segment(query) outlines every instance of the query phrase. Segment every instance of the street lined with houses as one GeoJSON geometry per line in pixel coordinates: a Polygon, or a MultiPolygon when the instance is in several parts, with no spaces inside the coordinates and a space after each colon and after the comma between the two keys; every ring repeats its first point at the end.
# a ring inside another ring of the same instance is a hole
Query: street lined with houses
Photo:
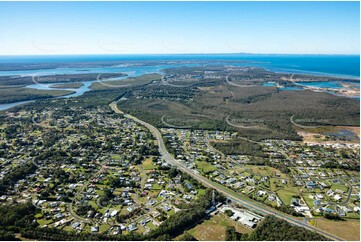
{"type": "Polygon", "coordinates": [[[110,106],[116,113],[124,114],[125,117],[129,118],[143,125],[149,129],[156,138],[159,147],[159,151],[165,161],[170,164],[175,166],[182,171],[193,177],[199,181],[206,186],[215,189],[234,201],[249,209],[256,211],[263,214],[270,214],[286,220],[287,221],[295,225],[307,228],[308,229],[316,231],[321,234],[331,239],[336,240],[343,240],[336,236],[321,230],[285,214],[273,209],[268,208],[258,203],[250,201],[250,200],[240,196],[236,193],[229,189],[224,187],[217,183],[213,182],[191,169],[190,169],[183,164],[179,162],[168,152],[166,148],[161,134],[158,129],[150,124],[143,121],[131,115],[123,113],[117,106],[117,102],[113,102],[110,106]]]}

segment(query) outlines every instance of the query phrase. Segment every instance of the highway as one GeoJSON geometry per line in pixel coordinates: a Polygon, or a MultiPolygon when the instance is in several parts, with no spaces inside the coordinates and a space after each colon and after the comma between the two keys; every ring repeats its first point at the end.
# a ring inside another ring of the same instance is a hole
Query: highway
{"type": "Polygon", "coordinates": [[[342,241],[343,239],[312,226],[308,224],[296,219],[290,215],[288,215],[277,210],[275,210],[255,201],[251,201],[250,199],[247,199],[228,188],[210,180],[207,178],[195,172],[176,160],[167,150],[164,143],[162,136],[159,130],[150,124],[143,121],[131,115],[123,113],[117,106],[117,100],[109,105],[114,112],[125,115],[123,117],[129,118],[142,125],[149,129],[154,136],[156,138],[160,153],[164,160],[168,163],[175,166],[182,171],[186,173],[196,179],[200,182],[207,187],[214,189],[221,193],[228,198],[233,201],[240,204],[246,208],[250,209],[265,215],[273,215],[279,218],[283,219],[292,224],[298,226],[317,232],[322,235],[332,240],[342,241]]]}

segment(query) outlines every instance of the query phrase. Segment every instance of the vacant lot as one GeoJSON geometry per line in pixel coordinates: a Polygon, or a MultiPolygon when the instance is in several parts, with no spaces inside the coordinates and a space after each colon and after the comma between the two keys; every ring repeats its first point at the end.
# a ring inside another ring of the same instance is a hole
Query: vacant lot
{"type": "Polygon", "coordinates": [[[151,156],[150,158],[147,158],[143,163],[143,169],[146,170],[151,170],[155,168],[155,166],[153,164],[151,156]]]}
{"type": "Polygon", "coordinates": [[[217,168],[213,166],[209,163],[204,161],[196,161],[197,168],[205,173],[209,173],[215,171],[216,169],[217,168]]]}
{"type": "Polygon", "coordinates": [[[360,241],[360,221],[355,219],[356,220],[339,221],[335,221],[324,219],[317,219],[316,223],[316,227],[333,234],[337,236],[346,240],[353,241],[360,241]]]}
{"type": "Polygon", "coordinates": [[[214,240],[220,241],[224,241],[225,239],[225,231],[227,226],[235,226],[237,232],[239,232],[243,234],[251,232],[252,230],[245,227],[234,221],[233,221],[227,216],[223,214],[218,214],[214,216],[211,219],[207,220],[188,231],[190,234],[194,236],[197,240],[206,241],[211,241],[209,240],[216,241],[214,240]]]}
{"type": "Polygon", "coordinates": [[[287,178],[287,174],[283,173],[277,169],[269,166],[263,166],[249,165],[245,165],[244,168],[239,168],[235,170],[239,173],[247,172],[245,171],[250,172],[251,175],[267,176],[272,177],[276,177],[276,173],[280,175],[280,178],[287,178]]]}
{"type": "Polygon", "coordinates": [[[287,205],[290,205],[291,201],[293,196],[298,196],[299,194],[299,189],[296,187],[288,186],[286,187],[281,189],[276,192],[276,193],[282,201],[284,203],[287,205]]]}

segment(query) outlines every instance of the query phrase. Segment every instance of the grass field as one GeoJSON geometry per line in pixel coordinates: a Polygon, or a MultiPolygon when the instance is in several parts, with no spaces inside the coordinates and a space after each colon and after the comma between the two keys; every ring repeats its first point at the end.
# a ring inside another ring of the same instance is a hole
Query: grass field
{"type": "Polygon", "coordinates": [[[198,192],[199,197],[200,195],[204,195],[206,191],[205,189],[199,189],[198,192]]]}
{"type": "Polygon", "coordinates": [[[335,235],[346,240],[353,241],[360,241],[360,220],[335,221],[324,219],[317,219],[316,226],[316,227],[335,235]]]}
{"type": "Polygon", "coordinates": [[[113,156],[112,154],[112,159],[116,160],[120,160],[121,158],[122,157],[118,154],[114,154],[113,156]]]}
{"type": "Polygon", "coordinates": [[[336,189],[344,191],[345,193],[347,192],[349,188],[347,186],[339,184],[333,183],[331,187],[331,189],[336,190],[336,189]]]}
{"type": "Polygon", "coordinates": [[[38,222],[40,226],[42,226],[50,224],[54,222],[52,219],[48,220],[44,219],[40,219],[36,221],[38,222]]]}
{"type": "Polygon", "coordinates": [[[275,185],[277,185],[279,184],[279,180],[274,178],[271,178],[270,181],[270,190],[274,192],[275,191],[279,188],[275,185]]]}
{"type": "Polygon", "coordinates": [[[208,173],[212,172],[216,170],[216,168],[209,163],[202,161],[197,161],[195,162],[199,170],[203,171],[204,173],[208,173]]]}
{"type": "Polygon", "coordinates": [[[101,226],[100,224],[99,231],[101,233],[107,231],[110,227],[110,226],[106,224],[102,224],[101,226]]]}
{"type": "Polygon", "coordinates": [[[310,221],[309,219],[309,224],[313,226],[316,226],[317,222],[315,219],[311,219],[310,221]]]}
{"type": "Polygon", "coordinates": [[[303,193],[303,196],[302,196],[308,206],[309,208],[310,206],[310,208],[314,206],[313,201],[315,199],[312,199],[308,196],[313,195],[315,194],[312,193],[303,193]]]}
{"type": "Polygon", "coordinates": [[[157,228],[158,227],[154,225],[152,221],[151,221],[147,223],[146,226],[151,229],[153,230],[157,228]]]}
{"type": "Polygon", "coordinates": [[[289,187],[287,188],[281,189],[276,192],[278,196],[282,201],[284,203],[287,205],[290,205],[292,197],[292,196],[299,195],[298,190],[297,188],[289,187]]]}
{"type": "Polygon", "coordinates": [[[245,227],[234,221],[233,221],[227,216],[223,214],[217,214],[210,219],[206,220],[202,223],[191,229],[188,232],[192,235],[198,240],[209,241],[224,241],[225,239],[225,231],[227,226],[235,226],[236,231],[245,234],[243,233],[248,233],[252,231],[252,230],[245,227]]]}
{"type": "Polygon", "coordinates": [[[89,203],[96,211],[99,207],[95,201],[90,201],[89,203]]]}
{"type": "Polygon", "coordinates": [[[148,158],[144,161],[142,165],[144,170],[152,170],[156,167],[153,165],[152,158],[151,156],[150,158],[148,158]]]}
{"type": "Polygon", "coordinates": [[[246,165],[245,167],[251,170],[255,175],[266,176],[275,176],[276,174],[280,174],[280,177],[283,178],[287,178],[287,175],[283,173],[277,169],[272,167],[266,166],[260,166],[246,165]]]}

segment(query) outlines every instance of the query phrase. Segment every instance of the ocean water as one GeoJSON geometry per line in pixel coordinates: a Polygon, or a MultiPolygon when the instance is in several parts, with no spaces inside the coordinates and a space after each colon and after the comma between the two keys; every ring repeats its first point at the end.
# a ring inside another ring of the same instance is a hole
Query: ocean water
{"type": "MultiPolygon", "coordinates": [[[[246,54],[175,54],[173,55],[80,55],[58,56],[0,56],[0,65],[6,63],[61,63],[90,62],[97,63],[106,61],[115,63],[124,62],[149,61],[150,63],[148,71],[153,71],[154,66],[150,65],[152,61],[197,61],[204,62],[208,61],[215,65],[220,64],[225,64],[239,66],[256,66],[265,68],[271,71],[293,73],[304,73],[322,75],[328,75],[342,77],[359,78],[360,74],[360,55],[286,55],[246,54]]],[[[77,68],[51,69],[46,71],[60,73],[61,71],[65,74],[75,73],[101,72],[137,71],[140,67],[122,66],[112,66],[100,68],[84,68],[84,70],[77,68]]],[[[0,75],[14,75],[19,74],[21,75],[32,74],[45,71],[44,70],[35,70],[31,71],[15,71],[11,72],[5,71],[0,71],[0,75]]],[[[170,63],[167,65],[158,67],[157,69],[164,67],[174,67],[179,65],[170,63]]]]}

